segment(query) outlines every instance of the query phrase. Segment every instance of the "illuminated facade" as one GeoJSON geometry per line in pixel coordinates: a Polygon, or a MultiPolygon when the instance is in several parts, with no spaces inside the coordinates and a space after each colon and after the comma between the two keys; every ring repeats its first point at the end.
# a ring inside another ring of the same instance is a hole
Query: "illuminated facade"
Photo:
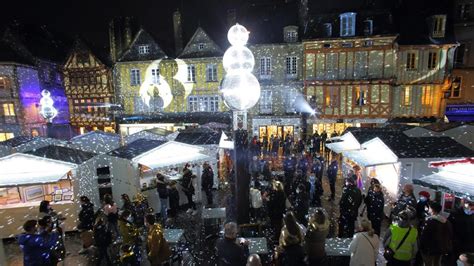
{"type": "Polygon", "coordinates": [[[114,91],[111,76],[111,71],[105,59],[101,60],[98,58],[98,54],[94,54],[81,40],[76,40],[72,51],[67,59],[63,69],[66,94],[69,104],[70,122],[77,133],[82,134],[86,132],[98,129],[108,132],[113,132],[115,127],[111,112],[110,110],[115,101],[114,91]]]}

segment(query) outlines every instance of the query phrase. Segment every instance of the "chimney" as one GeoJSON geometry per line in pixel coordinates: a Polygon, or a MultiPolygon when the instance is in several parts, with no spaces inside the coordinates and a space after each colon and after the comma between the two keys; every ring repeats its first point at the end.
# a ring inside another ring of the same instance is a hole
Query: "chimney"
{"type": "Polygon", "coordinates": [[[130,17],[126,17],[125,19],[124,32],[124,41],[123,50],[124,50],[128,49],[132,41],[132,35],[130,23],[130,17]]]}
{"type": "Polygon", "coordinates": [[[117,60],[117,50],[116,46],[115,33],[114,20],[111,20],[109,24],[109,47],[110,57],[113,63],[115,63],[117,60]]]}
{"type": "Polygon", "coordinates": [[[430,32],[430,37],[435,38],[443,38],[445,37],[446,19],[446,15],[435,15],[431,16],[429,20],[430,32]]]}
{"type": "Polygon", "coordinates": [[[229,28],[237,23],[237,19],[236,10],[234,9],[230,9],[228,10],[227,11],[227,22],[228,28],[229,28]]]}
{"type": "Polygon", "coordinates": [[[173,23],[174,33],[175,49],[176,55],[178,55],[182,52],[183,48],[182,26],[181,14],[178,10],[173,13],[173,23]]]}

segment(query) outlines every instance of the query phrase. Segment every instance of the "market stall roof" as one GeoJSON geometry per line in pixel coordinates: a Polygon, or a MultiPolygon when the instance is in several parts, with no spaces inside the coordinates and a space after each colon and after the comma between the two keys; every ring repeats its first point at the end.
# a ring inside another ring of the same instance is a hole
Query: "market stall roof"
{"type": "Polygon", "coordinates": [[[460,197],[468,197],[472,200],[474,200],[474,160],[471,159],[466,162],[452,163],[447,164],[439,167],[439,172],[434,174],[422,177],[418,180],[414,179],[414,183],[441,191],[452,193],[460,197]]]}
{"type": "Polygon", "coordinates": [[[153,131],[147,130],[143,130],[136,133],[129,135],[125,137],[125,143],[128,144],[133,142],[139,139],[157,140],[161,141],[165,141],[167,140],[166,137],[167,135],[171,134],[171,132],[167,134],[163,135],[154,133],[153,131]]]}
{"type": "Polygon", "coordinates": [[[203,154],[204,150],[202,148],[195,146],[173,141],[170,141],[166,143],[141,155],[134,158],[133,161],[146,166],[153,169],[175,166],[189,162],[195,162],[207,160],[213,159],[208,156],[203,154]]]}
{"type": "Polygon", "coordinates": [[[34,150],[25,152],[23,153],[30,154],[36,156],[50,159],[60,161],[72,163],[79,165],[92,158],[97,155],[96,154],[66,147],[60,146],[51,145],[49,146],[43,147],[39,149],[34,150]]]}
{"type": "Polygon", "coordinates": [[[202,127],[198,128],[193,128],[184,130],[179,132],[174,141],[180,142],[192,145],[218,145],[219,143],[221,134],[218,132],[206,127],[202,127]]]}
{"type": "Polygon", "coordinates": [[[48,159],[28,154],[16,153],[0,159],[0,187],[41,184],[56,182],[61,179],[71,170],[78,166],[76,164],[55,160],[48,159]]]}
{"type": "Polygon", "coordinates": [[[92,131],[85,134],[81,135],[75,137],[70,140],[70,147],[88,152],[99,153],[105,153],[115,149],[120,146],[121,138],[119,134],[109,133],[97,130],[98,131],[92,131]]]}
{"type": "Polygon", "coordinates": [[[365,167],[370,166],[376,165],[398,163],[398,158],[379,138],[375,138],[371,140],[362,144],[360,150],[348,150],[342,152],[344,156],[352,160],[358,164],[365,167]]]}
{"type": "Polygon", "coordinates": [[[360,144],[351,132],[349,132],[339,137],[334,137],[330,139],[331,142],[326,144],[326,146],[334,152],[338,153],[342,153],[343,151],[360,149],[360,144]]]}
{"type": "Polygon", "coordinates": [[[234,143],[232,139],[227,136],[224,132],[222,132],[219,143],[219,148],[228,149],[234,149],[234,143]]]}
{"type": "Polygon", "coordinates": [[[25,136],[18,136],[13,138],[0,142],[0,146],[1,145],[12,147],[15,147],[29,142],[33,140],[34,138],[35,137],[25,136]]]}
{"type": "Polygon", "coordinates": [[[138,140],[132,142],[124,146],[107,153],[109,155],[126,159],[130,159],[130,160],[140,155],[156,148],[160,146],[165,143],[166,143],[166,141],[158,140],[142,139],[138,139],[138,140]]]}

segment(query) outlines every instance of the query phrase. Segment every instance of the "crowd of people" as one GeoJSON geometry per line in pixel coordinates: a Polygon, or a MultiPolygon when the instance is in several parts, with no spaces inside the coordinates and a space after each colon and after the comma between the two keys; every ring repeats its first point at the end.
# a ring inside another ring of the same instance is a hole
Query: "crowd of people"
{"type": "MultiPolygon", "coordinates": [[[[338,156],[329,152],[324,146],[328,134],[314,135],[305,142],[301,140],[295,141],[289,133],[282,142],[278,136],[260,140],[255,137],[249,142],[249,158],[248,169],[251,180],[249,195],[251,221],[270,229],[269,242],[276,244],[270,260],[276,265],[329,265],[325,249],[327,237],[352,238],[349,248],[351,265],[375,265],[379,256],[379,247],[383,247],[385,260],[391,265],[456,265],[456,261],[465,265],[472,265],[474,248],[474,203],[467,200],[447,218],[441,215],[441,205],[425,191],[420,192],[417,200],[412,184],[405,185],[399,199],[391,206],[392,212],[387,216],[384,211],[387,201],[382,184],[375,178],[371,178],[367,189],[363,188],[358,168],[343,175],[338,156]],[[333,217],[323,207],[323,202],[339,208],[339,217],[333,217]],[[336,201],[336,188],[342,175],[342,196],[336,201]],[[329,191],[325,192],[323,182],[328,182],[329,191]]],[[[80,197],[81,207],[77,228],[80,232],[83,248],[80,252],[89,258],[92,265],[141,265],[145,257],[152,265],[162,265],[171,258],[171,250],[164,236],[164,226],[175,218],[180,208],[177,182],[167,180],[163,175],[157,174],[157,187],[161,207],[158,213],[151,209],[146,198],[138,193],[132,201],[127,194],[122,195],[122,205],[118,206],[109,194],[103,197],[102,204],[97,211],[86,196],[80,197]]],[[[29,220],[24,225],[25,232],[18,239],[24,254],[24,265],[55,265],[67,255],[64,243],[64,230],[60,227],[64,217],[55,213],[48,201],[42,201],[38,220],[29,220]]],[[[239,229],[234,218],[228,216],[223,236],[216,244],[217,265],[262,265],[262,258],[256,254],[249,254],[248,240],[238,237],[239,229]]],[[[193,200],[195,175],[188,163],[182,171],[183,177],[179,184],[187,200],[187,212],[193,217],[197,212],[196,204],[193,200]]],[[[205,162],[201,176],[201,188],[205,195],[203,201],[206,206],[214,206],[213,191],[214,174],[210,165],[205,162]]],[[[231,211],[235,195],[229,194],[226,208],[231,211]]]]}

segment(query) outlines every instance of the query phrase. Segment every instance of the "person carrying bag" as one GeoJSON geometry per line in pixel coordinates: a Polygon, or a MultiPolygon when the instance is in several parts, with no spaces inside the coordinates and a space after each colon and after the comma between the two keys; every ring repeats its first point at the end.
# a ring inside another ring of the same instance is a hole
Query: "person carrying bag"
{"type": "Polygon", "coordinates": [[[411,265],[411,261],[416,257],[418,247],[417,246],[418,230],[409,224],[409,217],[412,217],[408,211],[401,211],[397,217],[397,219],[394,223],[390,225],[389,230],[386,234],[384,243],[386,243],[385,247],[384,256],[387,261],[387,265],[407,265],[407,266],[411,265]]]}

